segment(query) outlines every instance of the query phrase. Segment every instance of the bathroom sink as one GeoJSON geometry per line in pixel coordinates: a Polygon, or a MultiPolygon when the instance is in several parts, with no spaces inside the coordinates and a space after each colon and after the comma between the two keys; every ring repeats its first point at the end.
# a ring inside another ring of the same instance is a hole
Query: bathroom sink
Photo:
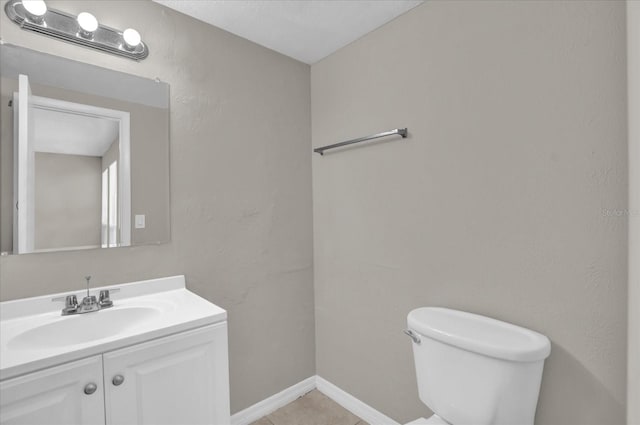
{"type": "Polygon", "coordinates": [[[141,325],[157,316],[162,312],[159,308],[147,307],[125,307],[119,308],[105,309],[97,312],[61,317],[55,321],[38,326],[19,333],[8,342],[8,349],[40,349],[44,347],[60,347],[85,343],[110,337],[120,334],[127,329],[141,325]]]}
{"type": "Polygon", "coordinates": [[[98,295],[101,290],[110,290],[114,306],[89,313],[62,316],[66,296],[74,295],[80,298],[86,295],[84,291],[61,293],[0,303],[0,381],[54,365],[79,359],[220,322],[226,320],[226,311],[186,289],[184,275],[117,285],[92,288],[92,295],[98,295]]]}

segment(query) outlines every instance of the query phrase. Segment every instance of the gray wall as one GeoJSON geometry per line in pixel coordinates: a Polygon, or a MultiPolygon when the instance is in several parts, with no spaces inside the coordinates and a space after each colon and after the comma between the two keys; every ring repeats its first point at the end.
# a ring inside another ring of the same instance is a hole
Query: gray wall
{"type": "Polygon", "coordinates": [[[640,2],[627,2],[627,60],[628,108],[629,204],[629,250],[628,305],[629,311],[628,320],[627,407],[627,424],[640,424],[640,300],[640,235],[640,2]]]}
{"type": "Polygon", "coordinates": [[[93,274],[96,286],[185,273],[189,289],[229,310],[229,329],[232,409],[233,413],[314,374],[314,336],[312,266],[309,67],[223,31],[177,13],[149,1],[50,1],[46,4],[73,13],[89,10],[105,25],[118,28],[136,27],[150,47],[150,56],[140,63],[90,50],[24,31],[0,14],[0,36],[6,42],[150,78],[158,77],[171,85],[170,141],[171,185],[171,243],[153,246],[0,257],[0,299],[6,300],[83,287],[83,275],[93,274]]]}
{"type": "Polygon", "coordinates": [[[626,219],[622,213],[627,206],[625,40],[625,2],[522,2],[428,1],[417,8],[312,66],[312,140],[315,147],[405,125],[412,135],[404,141],[388,140],[313,158],[314,244],[317,368],[318,374],[402,423],[430,412],[418,399],[409,339],[401,333],[408,311],[419,306],[446,306],[492,316],[540,331],[552,339],[552,351],[545,368],[537,417],[537,424],[624,424],[626,339],[626,219]]]}
{"type": "Polygon", "coordinates": [[[35,206],[34,245],[36,250],[69,247],[99,247],[101,243],[101,199],[102,176],[101,157],[35,152],[35,206]]]}

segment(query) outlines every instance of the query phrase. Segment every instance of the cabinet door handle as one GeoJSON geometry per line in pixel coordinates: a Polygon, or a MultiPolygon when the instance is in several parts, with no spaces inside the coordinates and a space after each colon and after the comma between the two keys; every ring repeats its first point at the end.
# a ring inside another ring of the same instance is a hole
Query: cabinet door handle
{"type": "Polygon", "coordinates": [[[122,384],[124,381],[124,377],[121,375],[115,375],[112,380],[112,382],[114,386],[118,386],[122,384]]]}
{"type": "Polygon", "coordinates": [[[85,394],[90,395],[94,393],[97,389],[97,385],[94,383],[88,383],[84,388],[84,392],[85,394]]]}

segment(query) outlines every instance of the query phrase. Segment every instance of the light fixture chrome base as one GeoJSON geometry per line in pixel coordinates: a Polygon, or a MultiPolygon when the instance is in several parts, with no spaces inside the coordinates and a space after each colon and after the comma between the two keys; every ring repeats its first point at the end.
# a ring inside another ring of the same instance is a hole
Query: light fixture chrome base
{"type": "Polygon", "coordinates": [[[5,4],[5,11],[8,17],[23,29],[32,31],[65,41],[135,60],[141,60],[147,57],[149,52],[148,47],[142,42],[130,50],[123,39],[123,32],[100,24],[94,33],[86,34],[79,26],[75,16],[53,9],[48,9],[44,16],[38,19],[32,19],[24,7],[21,0],[11,0],[5,4]]]}

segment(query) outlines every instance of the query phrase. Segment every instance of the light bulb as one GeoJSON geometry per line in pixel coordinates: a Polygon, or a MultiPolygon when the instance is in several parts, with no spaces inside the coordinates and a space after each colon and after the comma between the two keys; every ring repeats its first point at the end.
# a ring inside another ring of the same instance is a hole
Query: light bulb
{"type": "Polygon", "coordinates": [[[77,16],[77,20],[78,24],[82,30],[87,34],[84,35],[90,35],[97,30],[98,26],[98,22],[96,18],[91,14],[87,12],[82,12],[77,16]]]}
{"type": "Polygon", "coordinates": [[[22,0],[22,4],[25,9],[28,13],[34,17],[38,18],[44,16],[47,11],[47,7],[44,0],[22,0]]]}
{"type": "Polygon", "coordinates": [[[123,32],[123,38],[127,47],[130,49],[132,49],[139,45],[141,42],[141,37],[139,33],[135,29],[129,28],[123,32]]]}

